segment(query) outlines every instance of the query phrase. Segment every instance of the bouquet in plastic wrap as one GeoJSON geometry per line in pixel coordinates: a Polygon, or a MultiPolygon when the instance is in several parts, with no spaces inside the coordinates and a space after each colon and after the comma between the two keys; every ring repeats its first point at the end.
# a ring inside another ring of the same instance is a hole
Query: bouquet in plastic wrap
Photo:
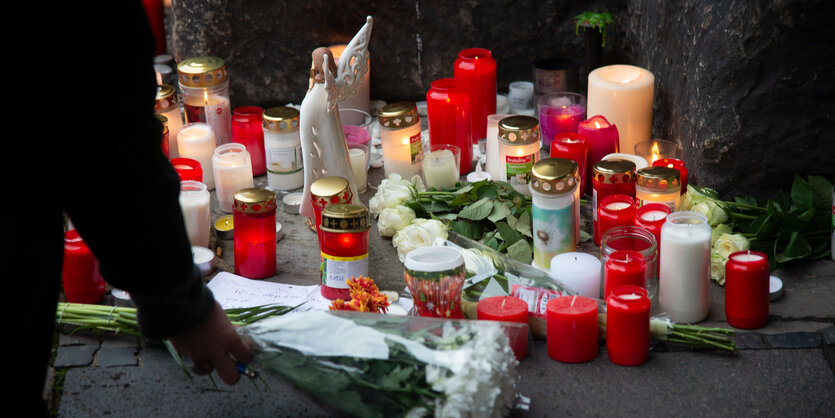
{"type": "Polygon", "coordinates": [[[451,320],[421,317],[411,317],[340,311],[308,311],[269,319],[241,328],[241,334],[252,341],[256,355],[255,365],[284,378],[318,402],[337,412],[362,417],[402,416],[415,417],[433,416],[453,417],[457,416],[500,417],[508,414],[516,399],[515,389],[517,360],[509,344],[515,333],[527,332],[525,325],[487,321],[451,320]]]}

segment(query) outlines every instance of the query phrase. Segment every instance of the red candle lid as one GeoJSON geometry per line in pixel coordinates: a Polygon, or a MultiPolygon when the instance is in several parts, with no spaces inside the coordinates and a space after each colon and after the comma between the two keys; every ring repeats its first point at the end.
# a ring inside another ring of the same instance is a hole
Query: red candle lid
{"type": "Polygon", "coordinates": [[[550,300],[547,305],[547,314],[552,315],[558,314],[565,315],[577,315],[586,314],[593,311],[596,312],[598,308],[597,301],[591,298],[576,295],[571,296],[563,296],[556,298],[550,300]]]}

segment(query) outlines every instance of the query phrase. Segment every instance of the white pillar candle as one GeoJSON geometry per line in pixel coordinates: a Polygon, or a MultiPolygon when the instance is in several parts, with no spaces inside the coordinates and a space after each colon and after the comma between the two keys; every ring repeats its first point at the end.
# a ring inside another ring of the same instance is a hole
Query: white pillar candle
{"type": "Polygon", "coordinates": [[[420,175],[423,156],[422,139],[421,135],[419,114],[416,105],[412,102],[397,102],[384,106],[378,110],[378,116],[385,177],[393,173],[399,174],[403,179],[410,179],[415,175],[420,175]]]}
{"type": "Polygon", "coordinates": [[[229,143],[216,148],[212,159],[212,163],[218,202],[221,210],[228,213],[232,213],[234,201],[234,194],[242,189],[254,187],[252,171],[251,159],[250,155],[243,144],[235,143],[229,143]]]}
{"type": "Polygon", "coordinates": [[[435,188],[440,189],[448,187],[454,187],[459,178],[459,165],[460,153],[457,157],[455,151],[450,149],[438,149],[433,150],[426,154],[422,165],[424,181],[427,188],[435,188]]]}
{"type": "Polygon", "coordinates": [[[503,119],[512,115],[501,113],[499,114],[492,114],[487,116],[486,145],[486,156],[485,169],[492,179],[500,179],[500,174],[499,136],[498,127],[498,123],[503,119]]]}
{"type": "Polygon", "coordinates": [[[553,279],[562,284],[580,296],[595,298],[600,298],[600,290],[602,270],[602,264],[599,258],[587,253],[577,252],[569,252],[555,255],[550,262],[550,275],[553,279]]]}
{"type": "Polygon", "coordinates": [[[367,188],[367,170],[368,152],[366,147],[356,144],[358,145],[349,145],[349,158],[352,169],[354,181],[356,185],[358,193],[364,193],[367,188]]]}
{"type": "Polygon", "coordinates": [[[629,153],[633,152],[636,143],[650,139],[652,123],[652,110],[654,91],[654,75],[646,69],[629,65],[610,65],[595,69],[588,75],[587,116],[603,115],[611,124],[618,126],[619,138],[619,149],[629,153]]]}
{"type": "Polygon", "coordinates": [[[188,180],[181,182],[179,201],[190,243],[193,246],[208,247],[210,239],[210,194],[205,184],[195,181],[188,180]]]}
{"type": "Polygon", "coordinates": [[[196,122],[185,125],[180,131],[177,136],[178,151],[181,158],[189,158],[199,162],[203,173],[203,182],[210,191],[215,188],[214,181],[214,176],[212,166],[212,159],[216,146],[216,138],[214,133],[208,124],[201,122],[196,122]]]}
{"type": "Polygon", "coordinates": [[[672,321],[686,323],[695,323],[706,319],[709,306],[711,230],[706,217],[695,212],[682,211],[669,214],[661,231],[659,278],[659,301],[661,309],[669,315],[672,321]]]}

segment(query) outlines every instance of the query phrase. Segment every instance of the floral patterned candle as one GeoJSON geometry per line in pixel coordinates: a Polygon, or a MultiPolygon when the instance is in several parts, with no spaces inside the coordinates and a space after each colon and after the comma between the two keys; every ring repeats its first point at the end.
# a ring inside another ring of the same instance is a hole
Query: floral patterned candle
{"type": "Polygon", "coordinates": [[[443,246],[431,246],[414,249],[406,255],[404,263],[405,267],[404,278],[414,301],[417,315],[434,317],[463,319],[464,315],[461,307],[461,292],[466,276],[466,272],[463,255],[457,248],[443,246]]]}
{"type": "Polygon", "coordinates": [[[533,252],[534,264],[542,269],[549,271],[551,259],[558,254],[574,251],[577,247],[579,236],[579,191],[577,177],[577,164],[572,160],[557,158],[548,158],[540,161],[532,167],[532,180],[529,187],[532,195],[532,221],[534,248],[533,252]]]}

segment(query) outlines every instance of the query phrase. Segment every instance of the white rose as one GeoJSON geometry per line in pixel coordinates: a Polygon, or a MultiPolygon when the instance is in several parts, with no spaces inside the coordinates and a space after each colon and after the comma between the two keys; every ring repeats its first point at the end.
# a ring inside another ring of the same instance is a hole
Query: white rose
{"type": "Polygon", "coordinates": [[[718,254],[715,253],[711,255],[710,269],[710,273],[711,279],[724,286],[725,280],[725,266],[727,259],[718,254]]]}
{"type": "Polygon", "coordinates": [[[391,237],[398,231],[410,224],[415,218],[415,213],[411,208],[401,205],[393,207],[385,208],[380,211],[377,223],[377,229],[381,236],[391,237]]]}
{"type": "Polygon", "coordinates": [[[726,212],[714,201],[705,201],[693,205],[689,210],[702,214],[708,219],[708,222],[712,227],[728,221],[729,218],[726,212]]]}
{"type": "Polygon", "coordinates": [[[718,255],[725,259],[727,259],[729,255],[735,252],[747,250],[750,248],[750,244],[749,240],[740,234],[722,234],[716,241],[713,247],[713,253],[718,255]]]}
{"type": "Polygon", "coordinates": [[[437,220],[417,218],[411,224],[396,232],[392,239],[392,244],[397,250],[398,256],[401,262],[405,261],[406,254],[411,251],[417,248],[431,246],[443,246],[448,236],[445,225],[441,222],[437,220]]]}
{"type": "Polygon", "coordinates": [[[410,180],[403,179],[400,175],[393,173],[387,178],[382,180],[374,196],[369,199],[369,210],[373,215],[377,216],[383,209],[395,207],[412,198],[415,192],[425,191],[425,187],[419,176],[415,176],[410,180]]]}
{"type": "Polygon", "coordinates": [[[723,235],[732,233],[732,230],[730,226],[726,224],[719,224],[712,229],[711,242],[711,247],[715,246],[715,244],[719,237],[723,235]]]}

